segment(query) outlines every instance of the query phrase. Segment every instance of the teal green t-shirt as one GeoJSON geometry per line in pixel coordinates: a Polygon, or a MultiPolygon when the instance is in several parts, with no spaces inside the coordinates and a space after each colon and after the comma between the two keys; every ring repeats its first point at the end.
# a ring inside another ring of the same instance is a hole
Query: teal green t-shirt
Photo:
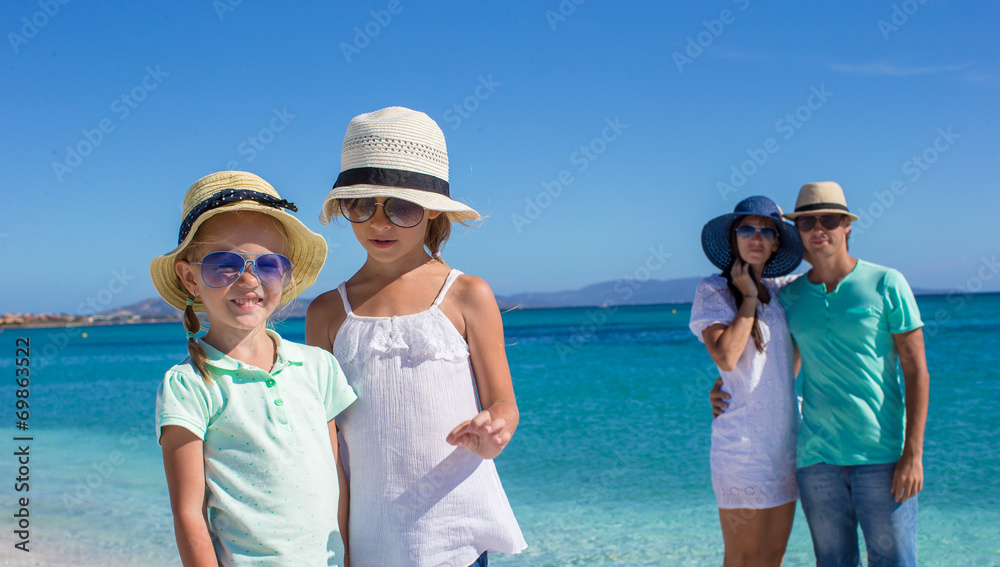
{"type": "Polygon", "coordinates": [[[893,335],[923,326],[913,293],[905,279],[898,271],[859,260],[855,268],[828,294],[823,284],[813,284],[804,275],[780,290],[779,299],[786,312],[789,329],[802,357],[802,424],[798,437],[797,464],[799,468],[818,463],[849,465],[888,463],[897,461],[902,454],[905,426],[904,392],[893,335]]]}
{"type": "Polygon", "coordinates": [[[320,348],[283,341],[277,333],[267,330],[278,350],[274,366],[268,371],[234,359],[198,339],[206,354],[213,380],[206,382],[188,359],[168,370],[157,392],[156,429],[158,441],[164,425],[182,426],[202,439],[205,467],[207,516],[219,563],[226,567],[257,567],[343,565],[344,548],[338,522],[339,487],[337,466],[331,443],[329,422],[358,398],[332,355],[320,348]]]}

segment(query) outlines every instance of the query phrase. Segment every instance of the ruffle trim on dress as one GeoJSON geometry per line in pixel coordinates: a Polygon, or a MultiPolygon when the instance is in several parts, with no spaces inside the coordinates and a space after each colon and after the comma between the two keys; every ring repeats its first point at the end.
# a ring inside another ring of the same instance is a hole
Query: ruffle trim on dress
{"type": "Polygon", "coordinates": [[[458,333],[451,321],[436,307],[431,307],[427,312],[399,317],[375,318],[359,318],[352,314],[347,317],[334,344],[334,355],[341,364],[367,361],[374,355],[399,355],[410,365],[415,366],[427,361],[435,360],[462,361],[469,357],[468,345],[458,333]]]}

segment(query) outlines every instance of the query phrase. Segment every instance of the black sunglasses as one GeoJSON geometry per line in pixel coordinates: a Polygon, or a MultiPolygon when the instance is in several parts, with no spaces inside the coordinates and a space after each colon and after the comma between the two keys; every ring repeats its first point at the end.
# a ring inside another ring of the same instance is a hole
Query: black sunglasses
{"type": "Polygon", "coordinates": [[[373,217],[377,206],[381,205],[388,220],[393,224],[402,228],[411,228],[420,223],[424,215],[424,208],[412,202],[392,197],[387,198],[383,203],[376,202],[375,198],[340,199],[339,204],[342,214],[353,223],[364,223],[373,217]]]}
{"type": "Polygon", "coordinates": [[[834,230],[843,224],[843,215],[830,214],[818,215],[820,216],[812,215],[800,216],[796,218],[794,222],[797,229],[802,232],[807,232],[812,231],[818,220],[824,229],[829,230],[834,230]]]}
{"type": "Polygon", "coordinates": [[[747,240],[752,239],[755,235],[759,233],[763,241],[770,243],[777,241],[779,237],[779,233],[776,228],[768,227],[758,227],[751,225],[741,225],[735,231],[737,237],[742,240],[747,240]]]}

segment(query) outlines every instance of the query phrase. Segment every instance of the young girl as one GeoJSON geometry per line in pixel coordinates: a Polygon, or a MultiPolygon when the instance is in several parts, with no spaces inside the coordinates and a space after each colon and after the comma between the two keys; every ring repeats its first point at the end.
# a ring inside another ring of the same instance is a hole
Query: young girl
{"type": "Polygon", "coordinates": [[[325,260],[326,242],[283,209],[297,210],[263,180],[250,173],[229,171],[212,174],[196,182],[185,196],[178,248],[151,261],[151,275],[158,292],[171,305],[183,310],[190,357],[167,372],[157,394],[156,427],[162,450],[179,552],[184,566],[341,565],[346,562],[340,527],[346,524],[346,499],[338,496],[346,487],[333,418],[356,399],[334,358],[323,350],[284,341],[266,326],[272,313],[314,282],[325,260]],[[200,325],[196,311],[207,312],[208,332],[197,338],[200,325]]]}
{"type": "Polygon", "coordinates": [[[505,448],[518,424],[518,413],[504,348],[502,321],[492,291],[484,281],[449,268],[440,257],[440,248],[450,234],[451,222],[479,219],[477,212],[449,198],[447,150],[438,124],[422,113],[396,106],[353,118],[344,139],[340,176],[324,203],[320,221],[326,225],[332,215],[346,216],[368,258],[360,270],[336,290],[319,296],[308,308],[305,340],[335,353],[359,399],[339,419],[351,492],[349,536],[352,563],[355,567],[397,565],[462,567],[486,564],[486,552],[520,553],[526,546],[492,461],[505,448]]]}
{"type": "Polygon", "coordinates": [[[720,216],[706,224],[702,232],[702,244],[707,257],[723,272],[700,282],[692,308],[690,328],[704,344],[721,372],[725,391],[731,395],[730,409],[712,423],[711,470],[725,546],[724,566],[780,566],[791,529],[798,492],[795,477],[795,447],[798,424],[798,406],[794,391],[794,353],[784,312],[777,300],[777,290],[789,280],[783,277],[800,264],[803,252],[797,230],[783,221],[778,207],[766,197],[755,196],[738,203],[733,213],[720,216]]]}

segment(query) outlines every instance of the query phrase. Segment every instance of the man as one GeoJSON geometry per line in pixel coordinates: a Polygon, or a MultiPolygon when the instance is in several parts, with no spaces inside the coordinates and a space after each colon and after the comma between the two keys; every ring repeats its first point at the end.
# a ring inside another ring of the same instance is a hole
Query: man
{"type": "Polygon", "coordinates": [[[784,216],[796,224],[812,269],[780,291],[779,300],[785,309],[791,334],[801,356],[802,420],[797,447],[797,480],[819,567],[860,564],[856,526],[862,526],[870,565],[916,565],[917,497],[923,485],[922,454],[929,386],[920,315],[911,290],[900,272],[853,258],[847,250],[852,221],[859,218],[848,211],[842,188],[835,182],[809,183],[801,188],[794,211],[784,216]],[[903,385],[897,373],[902,367],[903,385]]]}

